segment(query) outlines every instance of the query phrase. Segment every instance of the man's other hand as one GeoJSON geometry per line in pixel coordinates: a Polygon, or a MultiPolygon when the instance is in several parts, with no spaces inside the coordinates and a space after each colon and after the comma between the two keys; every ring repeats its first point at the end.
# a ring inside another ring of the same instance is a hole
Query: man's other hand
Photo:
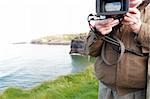
{"type": "Polygon", "coordinates": [[[103,35],[109,34],[112,30],[112,26],[113,27],[119,24],[119,20],[117,18],[116,20],[112,18],[107,18],[109,19],[100,20],[96,21],[95,26],[98,31],[103,35]]]}

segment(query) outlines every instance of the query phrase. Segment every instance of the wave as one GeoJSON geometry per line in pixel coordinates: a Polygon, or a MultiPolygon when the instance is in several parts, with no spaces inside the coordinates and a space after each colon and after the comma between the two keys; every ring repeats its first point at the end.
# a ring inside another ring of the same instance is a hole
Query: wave
{"type": "Polygon", "coordinates": [[[0,65],[0,78],[11,75],[12,74],[18,71],[24,67],[20,64],[18,64],[18,62],[20,63],[22,62],[19,62],[20,61],[19,59],[21,58],[19,57],[15,57],[13,58],[9,58],[8,60],[8,58],[2,61],[0,61],[1,62],[0,65]]]}
{"type": "Polygon", "coordinates": [[[20,70],[21,68],[22,70],[22,67],[14,66],[8,66],[6,67],[0,67],[0,78],[8,76],[20,70]]]}

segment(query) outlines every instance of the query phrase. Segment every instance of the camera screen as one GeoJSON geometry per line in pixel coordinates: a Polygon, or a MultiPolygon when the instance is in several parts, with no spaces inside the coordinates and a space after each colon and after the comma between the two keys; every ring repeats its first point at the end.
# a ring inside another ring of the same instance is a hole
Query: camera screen
{"type": "Polygon", "coordinates": [[[105,11],[120,11],[121,9],[121,2],[112,2],[110,3],[106,3],[105,6],[105,11]]]}

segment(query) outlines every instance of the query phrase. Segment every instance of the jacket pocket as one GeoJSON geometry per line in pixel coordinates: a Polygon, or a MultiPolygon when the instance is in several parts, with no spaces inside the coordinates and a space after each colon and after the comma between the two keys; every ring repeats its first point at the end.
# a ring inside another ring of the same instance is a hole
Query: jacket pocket
{"type": "Polygon", "coordinates": [[[95,65],[94,64],[95,70],[95,74],[97,78],[98,79],[104,83],[110,85],[114,85],[115,83],[115,74],[116,70],[115,72],[116,68],[115,70],[116,66],[111,65],[113,66],[107,66],[102,60],[100,56],[98,57],[97,58],[95,65]]]}
{"type": "Polygon", "coordinates": [[[146,71],[147,61],[147,57],[142,57],[131,54],[127,54],[126,52],[125,58],[123,62],[120,64],[124,64],[125,65],[121,65],[121,69],[119,75],[119,80],[118,82],[119,86],[130,88],[144,88],[146,84],[146,71]]]}

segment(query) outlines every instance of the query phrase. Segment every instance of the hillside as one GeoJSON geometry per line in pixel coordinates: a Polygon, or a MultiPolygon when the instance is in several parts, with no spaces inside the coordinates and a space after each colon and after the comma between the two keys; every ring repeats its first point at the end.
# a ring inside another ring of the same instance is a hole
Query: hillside
{"type": "Polygon", "coordinates": [[[76,39],[85,39],[85,38],[87,34],[88,33],[81,33],[79,34],[67,34],[53,35],[43,37],[35,39],[31,41],[31,44],[41,44],[56,45],[69,45],[71,41],[71,40],[76,39]]]}

